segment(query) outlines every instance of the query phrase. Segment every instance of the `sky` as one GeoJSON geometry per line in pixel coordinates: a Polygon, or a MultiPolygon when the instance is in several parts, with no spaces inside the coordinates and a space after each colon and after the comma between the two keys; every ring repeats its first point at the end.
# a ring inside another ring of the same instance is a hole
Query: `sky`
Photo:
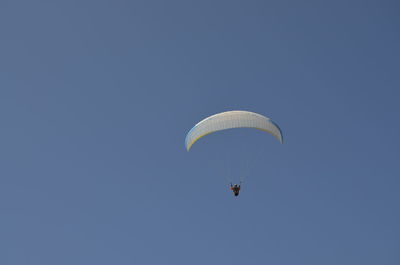
{"type": "Polygon", "coordinates": [[[400,5],[398,1],[312,1],[261,1],[215,0],[211,1],[107,0],[52,1],[1,0],[0,8],[0,265],[171,264],[246,264],[307,265],[400,264],[399,160],[400,66],[400,5]],[[188,153],[183,145],[185,136],[192,126],[207,116],[228,110],[249,110],[271,117],[282,129],[285,141],[282,145],[270,135],[248,129],[231,130],[212,134],[198,141],[188,153]],[[229,190],[227,178],[237,180],[242,173],[247,175],[240,197],[235,198],[229,190]],[[247,162],[251,164],[245,174],[239,167],[247,162]]]}

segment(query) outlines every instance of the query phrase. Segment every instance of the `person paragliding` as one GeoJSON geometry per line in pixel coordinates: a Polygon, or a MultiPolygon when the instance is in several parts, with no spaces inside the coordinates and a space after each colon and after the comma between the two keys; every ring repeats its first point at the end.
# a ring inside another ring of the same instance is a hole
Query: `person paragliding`
{"type": "Polygon", "coordinates": [[[234,195],[234,196],[238,196],[239,194],[241,185],[239,184],[234,184],[233,186],[231,182],[230,187],[230,189],[233,191],[234,195]]]}
{"type": "MultiPolygon", "coordinates": [[[[196,142],[203,137],[212,133],[219,131],[237,128],[254,128],[272,134],[281,143],[283,143],[283,137],[282,132],[278,125],[269,118],[260,114],[248,111],[238,110],[233,110],[215,114],[204,119],[197,123],[187,134],[185,140],[185,146],[187,151],[189,151],[195,142],[196,142]]],[[[241,184],[234,184],[230,183],[230,188],[233,192],[235,197],[239,195],[241,184]]]]}

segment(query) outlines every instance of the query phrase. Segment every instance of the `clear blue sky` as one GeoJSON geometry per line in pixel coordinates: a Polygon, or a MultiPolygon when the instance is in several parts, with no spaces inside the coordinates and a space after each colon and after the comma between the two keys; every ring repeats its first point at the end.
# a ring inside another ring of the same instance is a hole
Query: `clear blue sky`
{"type": "Polygon", "coordinates": [[[399,158],[400,70],[400,1],[172,1],[87,1],[52,1],[2,0],[0,7],[0,265],[172,264],[177,265],[198,264],[351,265],[400,264],[399,158]],[[250,110],[269,116],[281,125],[286,142],[281,146],[272,136],[249,130],[223,132],[201,139],[188,154],[184,147],[184,135],[197,122],[208,115],[232,109],[250,110]],[[241,161],[246,152],[231,153],[235,144],[248,149],[253,145],[258,151],[250,154],[256,161],[240,196],[235,199],[228,189],[222,165],[241,161]]]}

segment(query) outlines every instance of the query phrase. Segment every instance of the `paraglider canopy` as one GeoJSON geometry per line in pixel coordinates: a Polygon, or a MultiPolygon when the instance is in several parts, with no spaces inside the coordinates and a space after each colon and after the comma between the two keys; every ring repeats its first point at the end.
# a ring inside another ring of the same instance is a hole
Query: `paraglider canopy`
{"type": "Polygon", "coordinates": [[[278,125],[269,118],[260,114],[248,111],[234,110],[236,111],[229,111],[216,114],[206,118],[201,121],[194,126],[186,135],[185,144],[187,151],[189,151],[193,144],[201,138],[211,133],[223,130],[235,128],[252,128],[260,130],[267,132],[271,134],[275,137],[283,144],[283,138],[282,133],[278,125]]]}

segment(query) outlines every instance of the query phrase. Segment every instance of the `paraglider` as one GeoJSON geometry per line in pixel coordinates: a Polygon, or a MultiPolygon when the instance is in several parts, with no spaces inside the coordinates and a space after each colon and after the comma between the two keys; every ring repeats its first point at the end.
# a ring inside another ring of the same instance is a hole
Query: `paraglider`
{"type": "Polygon", "coordinates": [[[240,187],[242,185],[238,184],[234,184],[233,186],[231,182],[230,187],[231,185],[230,189],[233,191],[234,195],[234,196],[238,196],[239,195],[240,187]]]}
{"type": "MultiPolygon", "coordinates": [[[[198,140],[207,135],[218,131],[237,128],[252,128],[267,132],[274,136],[280,143],[283,143],[283,138],[281,130],[277,124],[269,118],[260,114],[248,111],[234,110],[236,111],[229,111],[216,114],[208,117],[202,120],[193,127],[187,134],[185,140],[185,147],[188,152],[198,140]]],[[[235,197],[239,195],[240,188],[240,184],[231,185],[230,189],[234,192],[235,197]]]]}

